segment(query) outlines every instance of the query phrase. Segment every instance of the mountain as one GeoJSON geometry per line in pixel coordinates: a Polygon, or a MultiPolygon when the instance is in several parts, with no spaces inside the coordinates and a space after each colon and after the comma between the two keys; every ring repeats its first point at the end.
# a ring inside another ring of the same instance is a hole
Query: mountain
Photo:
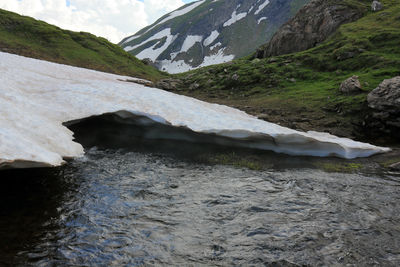
{"type": "MultiPolygon", "coordinates": [[[[264,46],[251,56],[235,60],[229,63],[205,67],[186,73],[179,74],[180,86],[175,89],[177,92],[211,102],[233,106],[272,122],[295,129],[320,131],[361,140],[386,143],[394,137],[394,142],[399,142],[400,125],[388,125],[389,119],[374,121],[377,112],[368,107],[367,95],[380,85],[383,81],[400,75],[400,2],[396,0],[381,0],[384,9],[375,12],[371,10],[371,0],[326,0],[324,14],[314,12],[322,7],[314,4],[322,0],[313,0],[306,6],[294,18],[277,31],[270,44],[264,46]],[[358,17],[355,21],[339,25],[331,31],[331,23],[322,23],[314,28],[313,21],[318,21],[317,17],[326,16],[326,22],[330,16],[345,23],[349,13],[351,18],[358,17]],[[355,93],[343,93],[340,89],[342,83],[352,76],[358,76],[360,87],[355,93]],[[304,37],[308,40],[318,37],[310,46],[303,47],[303,51],[297,51],[293,41],[304,37]],[[281,50],[267,49],[284,39],[292,41],[286,46],[280,46],[281,50]],[[347,12],[341,13],[329,13],[329,11],[340,10],[347,12]],[[294,27],[299,30],[295,35],[291,34],[294,27]],[[285,48],[295,49],[289,51],[285,48]]],[[[400,111],[398,103],[396,111],[400,111]]]]}
{"type": "Polygon", "coordinates": [[[155,80],[166,76],[154,68],[145,64],[125,51],[117,45],[111,43],[105,39],[85,32],[75,32],[64,30],[52,25],[34,19],[30,17],[22,16],[15,13],[0,9],[0,51],[17,54],[20,55],[74,66],[87,68],[116,74],[132,76],[142,78],[149,80],[155,80]]]}
{"type": "Polygon", "coordinates": [[[133,35],[122,40],[119,44],[127,51],[140,59],[147,59],[156,65],[159,69],[174,73],[184,72],[199,67],[230,61],[235,58],[243,57],[252,53],[261,45],[266,43],[280,26],[292,17],[308,0],[201,0],[186,5],[160,18],[156,22],[133,35]]]}

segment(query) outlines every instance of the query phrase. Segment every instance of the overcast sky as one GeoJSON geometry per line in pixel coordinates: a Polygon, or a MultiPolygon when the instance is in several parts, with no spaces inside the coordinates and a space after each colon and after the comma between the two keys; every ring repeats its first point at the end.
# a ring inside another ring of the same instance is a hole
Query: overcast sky
{"type": "Polygon", "coordinates": [[[113,42],[117,43],[125,37],[133,34],[142,28],[150,24],[163,15],[178,8],[186,3],[193,2],[195,0],[0,0],[0,8],[36,18],[58,26],[62,28],[77,31],[86,31],[104,37],[113,42]]]}

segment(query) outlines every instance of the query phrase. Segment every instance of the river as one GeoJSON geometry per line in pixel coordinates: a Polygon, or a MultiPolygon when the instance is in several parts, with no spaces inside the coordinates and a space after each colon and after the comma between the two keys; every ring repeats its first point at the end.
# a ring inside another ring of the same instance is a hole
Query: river
{"type": "Polygon", "coordinates": [[[167,153],[153,147],[144,149],[90,148],[84,158],[77,159],[60,168],[2,172],[0,203],[0,265],[11,266],[172,266],[281,266],[312,265],[400,266],[400,174],[387,172],[359,172],[345,173],[329,172],[308,166],[309,158],[293,157],[269,154],[270,167],[259,170],[227,165],[207,164],[185,155],[167,153]]]}

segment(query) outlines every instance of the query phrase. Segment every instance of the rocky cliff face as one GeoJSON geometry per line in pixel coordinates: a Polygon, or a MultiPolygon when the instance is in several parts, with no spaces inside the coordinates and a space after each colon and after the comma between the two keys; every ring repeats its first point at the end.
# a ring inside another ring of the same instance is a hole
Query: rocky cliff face
{"type": "MultiPolygon", "coordinates": [[[[296,15],[279,29],[268,43],[257,51],[257,57],[262,58],[302,51],[313,47],[325,40],[338,29],[340,25],[354,21],[362,17],[367,10],[358,4],[357,6],[357,1],[353,2],[346,0],[313,0],[301,8],[296,15]]],[[[361,3],[367,1],[358,0],[361,3]]]]}
{"type": "Polygon", "coordinates": [[[308,0],[201,0],[186,5],[164,16],[151,25],[143,29],[134,35],[123,39],[120,44],[124,49],[140,59],[146,59],[154,63],[159,69],[174,73],[182,72],[199,67],[226,62],[238,57],[245,56],[255,51],[257,47],[267,42],[279,27],[298,11],[308,0]]]}

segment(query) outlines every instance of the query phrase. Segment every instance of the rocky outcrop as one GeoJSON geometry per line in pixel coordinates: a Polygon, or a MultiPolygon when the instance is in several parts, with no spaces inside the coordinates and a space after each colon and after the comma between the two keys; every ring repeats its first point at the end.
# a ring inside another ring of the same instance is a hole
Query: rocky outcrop
{"type": "Polygon", "coordinates": [[[374,0],[371,5],[371,10],[375,12],[379,11],[383,9],[383,6],[381,2],[374,0]]]}
{"type": "Polygon", "coordinates": [[[342,83],[340,87],[340,90],[342,93],[349,94],[360,92],[362,88],[361,84],[358,78],[360,78],[357,76],[353,76],[347,79],[343,82],[342,83]]]}
{"type": "Polygon", "coordinates": [[[325,40],[338,29],[340,25],[354,21],[362,17],[365,10],[359,7],[349,5],[340,0],[312,0],[299,11],[296,16],[283,25],[266,45],[258,49],[256,56],[259,58],[263,58],[302,51],[313,47],[325,40]]]}
{"type": "Polygon", "coordinates": [[[368,95],[368,105],[373,111],[372,116],[376,123],[380,124],[382,129],[387,132],[391,132],[398,135],[400,128],[400,75],[391,79],[386,79],[375,89],[368,95]]]}
{"type": "Polygon", "coordinates": [[[182,86],[182,81],[178,79],[174,79],[170,78],[171,79],[163,79],[159,81],[155,84],[155,87],[161,89],[168,91],[172,91],[177,90],[177,88],[182,86]]]}

